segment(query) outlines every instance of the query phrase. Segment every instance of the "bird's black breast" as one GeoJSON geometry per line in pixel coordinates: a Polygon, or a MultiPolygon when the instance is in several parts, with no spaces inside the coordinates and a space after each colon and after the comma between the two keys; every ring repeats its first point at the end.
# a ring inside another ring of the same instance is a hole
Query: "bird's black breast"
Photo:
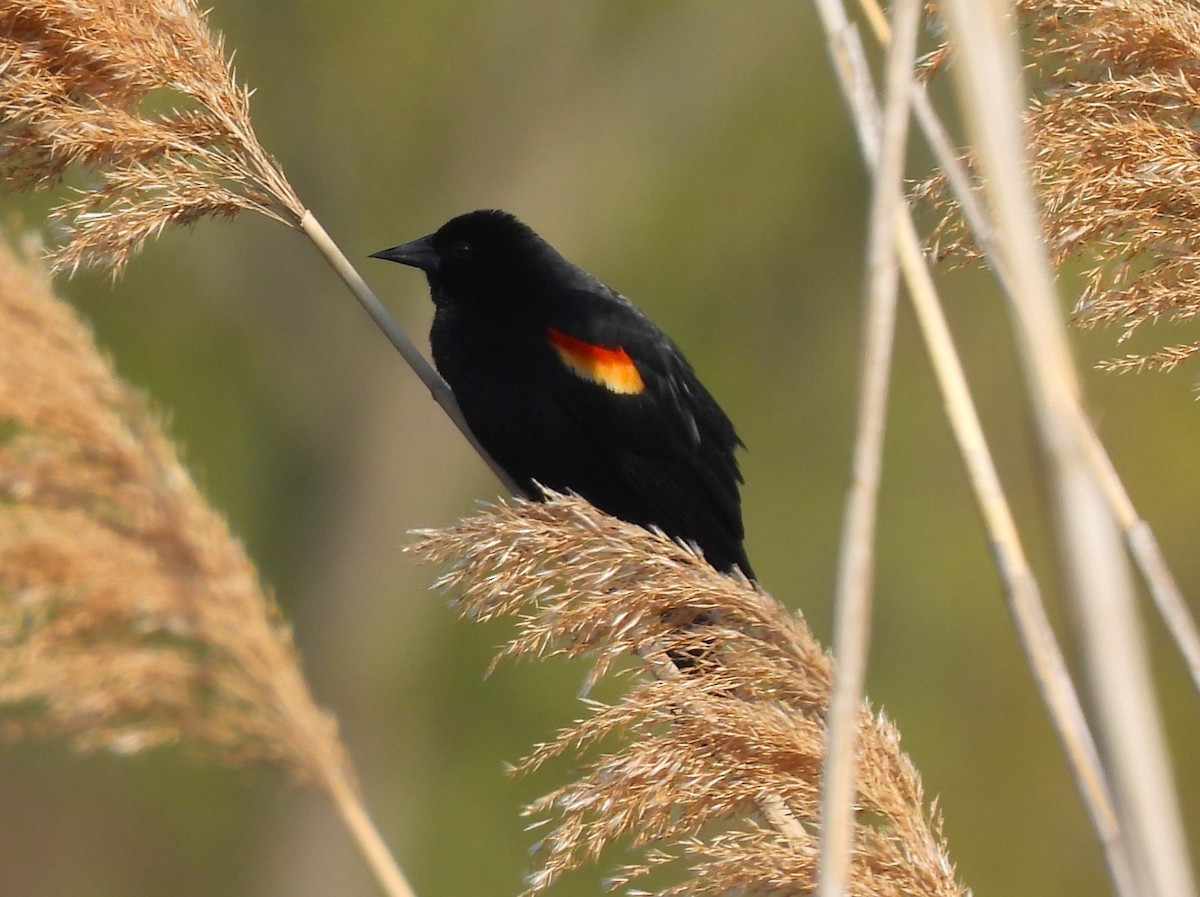
{"type": "Polygon", "coordinates": [[[523,487],[533,495],[533,481],[560,491],[582,491],[576,483],[595,462],[591,457],[595,452],[547,383],[554,374],[552,352],[544,336],[544,325],[515,315],[490,315],[447,308],[438,310],[431,333],[431,345],[436,366],[451,387],[473,433],[488,452],[523,487]]]}

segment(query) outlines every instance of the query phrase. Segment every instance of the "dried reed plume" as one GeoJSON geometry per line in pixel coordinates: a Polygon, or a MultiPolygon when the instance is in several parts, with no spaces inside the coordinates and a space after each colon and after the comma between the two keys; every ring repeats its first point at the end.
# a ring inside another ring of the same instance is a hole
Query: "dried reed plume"
{"type": "MultiPolygon", "coordinates": [[[[529,879],[528,893],[544,891],[560,874],[592,860],[608,844],[621,840],[641,851],[642,861],[617,871],[613,886],[624,885],[672,859],[687,863],[686,877],[655,892],[660,895],[751,893],[808,893],[815,887],[820,775],[832,663],[803,622],[750,584],[717,573],[690,552],[663,537],[603,515],[580,499],[559,497],[545,504],[521,502],[494,508],[445,530],[425,531],[412,550],[428,561],[453,564],[437,585],[462,589],[456,603],[464,615],[479,620],[511,615],[520,628],[501,656],[587,655],[594,660],[589,686],[630,651],[641,656],[652,675],[640,678],[615,705],[588,701],[590,715],[533,750],[516,768],[526,772],[561,754],[587,756],[581,777],[533,803],[527,811],[551,826],[539,845],[539,867],[529,879]],[[683,674],[667,658],[685,658],[683,674]]],[[[918,774],[899,746],[899,734],[887,719],[861,708],[856,826],[851,895],[966,895],[948,859],[935,812],[927,815],[918,774]]]]}
{"type": "MultiPolygon", "coordinates": [[[[1084,285],[1076,305],[1076,323],[1083,327],[1120,324],[1123,342],[1142,324],[1159,320],[1190,321],[1200,312],[1200,160],[1194,124],[1200,104],[1200,10],[1180,0],[1023,0],[1017,6],[1034,35],[1028,57],[1042,78],[1039,94],[1027,114],[1034,178],[1043,203],[1044,228],[1056,265],[1078,258],[1084,269],[1084,285]]],[[[972,258],[977,252],[940,177],[920,186],[918,195],[935,196],[947,216],[935,237],[941,252],[972,258]]],[[[1099,366],[1108,370],[1170,369],[1200,351],[1200,340],[1104,361],[1099,366]]]]}
{"type": "Polygon", "coordinates": [[[345,763],[333,722],[314,705],[301,676],[290,636],[253,566],[223,520],[205,503],[142,399],[118,380],[68,306],[49,295],[46,282],[4,250],[0,256],[0,402],[3,428],[0,458],[0,600],[4,620],[0,656],[0,704],[24,713],[6,718],[5,736],[64,736],[81,748],[134,752],[177,741],[231,763],[278,763],[302,781],[320,782],[326,767],[345,763]]]}
{"type": "Polygon", "coordinates": [[[54,187],[77,164],[94,180],[57,208],[54,215],[65,225],[67,240],[54,255],[55,268],[73,270],[81,264],[120,268],[145,241],[172,224],[190,224],[202,217],[254,210],[296,226],[305,211],[274,162],[255,139],[249,116],[249,92],[237,83],[224,55],[221,38],[209,32],[193,0],[165,0],[19,3],[0,2],[0,170],[7,190],[54,187]]]}
{"type": "Polygon", "coordinates": [[[329,795],[390,895],[408,893],[355,794],[354,777],[331,718],[316,706],[301,674],[289,631],[239,542],[202,498],[143,399],[119,381],[70,307],[52,297],[43,271],[22,264],[0,244],[0,738],[64,738],[79,749],[133,753],[175,743],[204,758],[231,764],[270,763],[329,795]]]}

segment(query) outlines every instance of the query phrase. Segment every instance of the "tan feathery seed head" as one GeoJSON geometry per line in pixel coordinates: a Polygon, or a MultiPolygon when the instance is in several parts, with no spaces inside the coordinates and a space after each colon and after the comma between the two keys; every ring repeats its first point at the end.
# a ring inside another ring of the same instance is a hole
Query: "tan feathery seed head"
{"type": "MultiPolygon", "coordinates": [[[[620,840],[641,851],[644,861],[618,871],[613,886],[630,884],[651,868],[676,860],[687,866],[683,881],[655,892],[662,897],[740,893],[809,893],[815,886],[820,774],[832,670],[830,659],[803,622],[750,583],[718,573],[687,549],[659,535],[604,515],[580,499],[559,496],[543,504],[522,502],[498,506],[447,529],[423,532],[411,550],[428,561],[451,565],[437,585],[456,590],[460,612],[477,620],[513,616],[519,629],[502,656],[588,655],[594,663],[589,684],[606,673],[619,655],[639,654],[655,676],[638,681],[613,705],[588,700],[589,715],[534,749],[516,768],[527,772],[564,753],[584,757],[582,775],[527,808],[546,825],[528,891],[542,892],[561,874],[593,860],[606,845],[620,840]]],[[[935,818],[926,811],[919,776],[899,746],[899,734],[885,717],[861,710],[858,804],[863,818],[856,831],[852,895],[966,895],[957,881],[935,818]]]]}
{"type": "MultiPolygon", "coordinates": [[[[1039,34],[1036,62],[1051,75],[1051,88],[1028,115],[1035,142],[1035,174],[1042,187],[1048,228],[1060,257],[1080,256],[1090,261],[1076,311],[1083,326],[1117,323],[1125,328],[1124,339],[1141,324],[1161,318],[1178,321],[1193,319],[1200,310],[1200,237],[1200,156],[1194,124],[1200,105],[1200,13],[1192,5],[1174,0],[1056,3],[1030,0],[1025,7],[1039,34]]],[[[1200,349],[1200,342],[1105,362],[1108,369],[1171,368],[1200,349]]]]}
{"type": "MultiPolygon", "coordinates": [[[[1029,62],[1040,73],[1041,87],[1027,114],[1034,178],[1043,203],[1045,235],[1058,265],[1077,258],[1084,264],[1084,286],[1076,304],[1076,322],[1083,327],[1113,324],[1123,327],[1122,342],[1147,321],[1191,322],[1200,311],[1200,149],[1195,127],[1200,105],[1200,10],[1179,0],[1024,0],[1017,5],[1032,33],[1029,62]]],[[[932,241],[938,253],[973,259],[978,254],[939,176],[919,185],[916,195],[933,201],[944,216],[932,241]]],[[[1101,362],[1105,370],[1169,369],[1200,351],[1200,340],[1101,362]]]]}
{"type": "Polygon", "coordinates": [[[280,765],[301,781],[321,781],[333,770],[348,772],[334,722],[315,705],[303,680],[289,632],[248,558],[223,521],[203,500],[143,400],[118,379],[70,308],[50,295],[45,275],[0,247],[0,737],[62,737],[83,750],[103,749],[127,753],[177,741],[205,756],[231,763],[265,762],[280,765]]]}
{"type": "Polygon", "coordinates": [[[50,256],[55,271],[72,271],[88,265],[106,268],[115,276],[142,245],[169,226],[193,223],[202,218],[256,211],[301,231],[331,266],[466,438],[507,486],[518,488],[475,440],[448,386],[411,342],[316,218],[304,207],[277,164],[256,139],[249,115],[249,91],[236,81],[218,33],[210,32],[194,0],[44,0],[34,3],[0,0],[0,191],[46,189],[68,180],[75,185],[54,211],[65,238],[50,256]]]}
{"type": "Polygon", "coordinates": [[[194,0],[48,0],[34,4],[0,0],[0,181],[10,190],[54,187],[75,166],[82,168],[82,185],[54,213],[66,228],[67,240],[52,256],[56,270],[73,270],[81,265],[100,265],[117,271],[142,244],[169,225],[189,224],[202,217],[253,210],[295,226],[305,210],[275,163],[257,141],[249,117],[249,92],[238,84],[223,51],[221,37],[210,32],[194,0]]]}

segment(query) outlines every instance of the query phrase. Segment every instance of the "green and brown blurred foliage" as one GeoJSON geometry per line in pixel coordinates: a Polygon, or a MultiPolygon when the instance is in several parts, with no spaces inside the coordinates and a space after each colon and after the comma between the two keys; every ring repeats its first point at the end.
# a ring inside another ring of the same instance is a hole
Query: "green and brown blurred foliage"
{"type": "MultiPolygon", "coordinates": [[[[804,3],[604,2],[287,4],[223,0],[211,14],[252,87],[256,131],[328,230],[356,260],[473,207],[499,206],[520,214],[567,254],[635,299],[680,341],[745,438],[747,544],[767,589],[804,614],[825,640],[853,417],[866,182],[812,10],[804,3]]],[[[309,247],[288,229],[248,216],[167,234],[139,257],[115,286],[93,274],[64,285],[124,374],[167,410],[201,482],[284,600],[318,700],[335,710],[378,821],[420,893],[514,894],[529,863],[516,809],[555,784],[555,769],[514,783],[500,766],[582,712],[571,703],[587,670],[568,662],[504,667],[481,683],[494,647],[512,634],[503,625],[464,627],[426,587],[432,572],[400,554],[408,529],[448,524],[498,493],[494,481],[309,247]]],[[[868,693],[898,724],[930,795],[938,795],[960,875],[980,893],[1095,893],[1104,888],[1103,865],[1028,678],[912,322],[902,319],[881,513],[877,617],[868,693]]],[[[101,756],[80,760],[61,748],[21,746],[0,755],[0,805],[20,811],[0,813],[0,892],[33,896],[373,893],[374,885],[323,804],[267,775],[180,766],[169,756],[133,764],[101,756]]],[[[1197,418],[1188,366],[1170,376],[1088,377],[1090,407],[1144,517],[1154,525],[1186,595],[1200,591],[1194,556],[1197,418]]],[[[1031,513],[1039,487],[1000,304],[978,272],[947,273],[950,313],[986,423],[1037,562],[1050,552],[1031,513]]],[[[1159,657],[1181,795],[1200,789],[1195,701],[1172,649],[1159,657]]],[[[361,266],[414,337],[425,331],[431,311],[419,277],[361,266]]],[[[1111,334],[1084,333],[1076,344],[1082,366],[1111,354],[1111,334]]],[[[567,875],[555,893],[596,893],[597,871],[567,875]]],[[[41,206],[5,201],[9,223],[40,224],[41,206]]]]}

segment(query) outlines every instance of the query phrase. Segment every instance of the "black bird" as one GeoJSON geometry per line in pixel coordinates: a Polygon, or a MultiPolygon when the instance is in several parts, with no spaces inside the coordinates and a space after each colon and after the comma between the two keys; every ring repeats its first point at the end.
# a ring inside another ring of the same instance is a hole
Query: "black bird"
{"type": "Polygon", "coordinates": [[[742,444],[727,416],[700,381],[675,343],[627,299],[566,259],[525,224],[506,212],[484,209],[455,217],[434,233],[372,255],[424,270],[436,308],[430,337],[435,364],[452,389],[475,436],[497,463],[532,496],[537,494],[534,481],[555,490],[576,492],[606,513],[639,525],[658,527],[669,536],[696,544],[713,567],[729,573],[736,566],[749,578],[755,577],[744,550],[739,485],[743,481],[733,451],[742,444]]]}

